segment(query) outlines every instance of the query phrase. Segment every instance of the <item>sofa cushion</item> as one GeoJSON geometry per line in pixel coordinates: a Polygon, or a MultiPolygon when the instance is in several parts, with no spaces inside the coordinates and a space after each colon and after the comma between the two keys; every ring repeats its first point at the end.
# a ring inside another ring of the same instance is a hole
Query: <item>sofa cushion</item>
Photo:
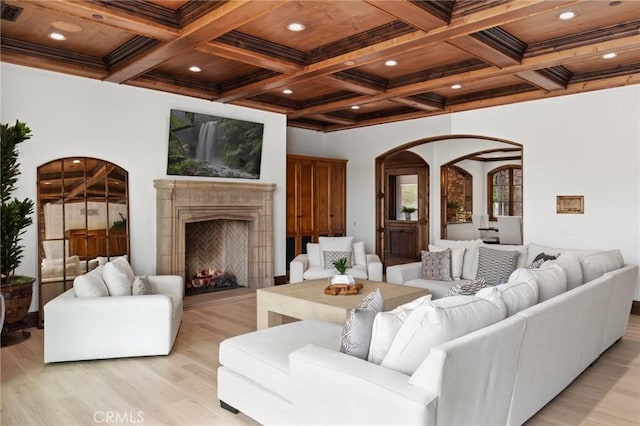
{"type": "Polygon", "coordinates": [[[411,312],[418,307],[431,301],[432,295],[428,294],[405,304],[399,306],[391,311],[383,312],[379,312],[375,317],[372,328],[371,341],[367,360],[376,364],[380,364],[388,352],[394,338],[403,323],[411,312]]]}
{"type": "Polygon", "coordinates": [[[219,345],[219,362],[227,368],[290,401],[294,399],[295,386],[289,374],[289,354],[311,343],[336,351],[339,349],[342,326],[331,322],[312,320],[305,320],[260,330],[226,339],[219,345]]]}
{"type": "Polygon", "coordinates": [[[612,250],[583,257],[580,261],[583,274],[583,279],[585,283],[593,280],[601,276],[605,273],[620,268],[624,265],[624,260],[620,250],[612,250]]]}
{"type": "Polygon", "coordinates": [[[536,256],[543,253],[554,255],[558,255],[567,253],[572,254],[580,258],[601,252],[602,250],[573,249],[571,248],[558,248],[546,246],[535,243],[529,243],[528,248],[528,255],[527,259],[526,264],[532,263],[536,256]]]}
{"type": "Polygon", "coordinates": [[[584,284],[582,269],[580,259],[576,255],[569,253],[564,253],[559,255],[556,259],[546,262],[542,265],[545,266],[556,264],[560,265],[565,271],[567,275],[567,290],[570,290],[584,284]]]}
{"type": "Polygon", "coordinates": [[[81,275],[75,278],[73,283],[74,293],[76,297],[103,297],[110,296],[106,285],[103,279],[103,272],[104,266],[100,266],[83,275],[81,275]]]}
{"type": "Polygon", "coordinates": [[[511,273],[515,270],[520,252],[516,251],[496,250],[485,247],[479,247],[479,252],[478,267],[476,275],[476,279],[485,278],[487,284],[491,285],[495,285],[507,282],[511,273]]]}
{"type": "MultiPolygon", "coordinates": [[[[455,248],[450,248],[451,254],[451,275],[454,280],[457,280],[461,278],[464,257],[465,247],[457,247],[455,248]]],[[[429,244],[427,249],[431,252],[438,252],[447,250],[447,248],[429,244]]]]}
{"type": "Polygon", "coordinates": [[[428,354],[432,347],[504,319],[504,315],[494,304],[486,300],[473,296],[453,296],[434,301],[413,310],[402,325],[392,343],[388,353],[380,365],[410,375],[414,372],[428,354]]]}
{"type": "Polygon", "coordinates": [[[452,248],[450,249],[464,247],[465,249],[463,257],[463,263],[461,277],[463,279],[467,279],[472,280],[476,278],[476,274],[478,257],[478,249],[482,243],[482,239],[478,239],[474,240],[461,241],[447,240],[436,240],[434,245],[441,247],[452,248]]]}
{"type": "Polygon", "coordinates": [[[376,315],[384,309],[384,300],[380,292],[377,288],[376,291],[371,292],[366,296],[362,300],[356,307],[348,310],[342,334],[340,352],[363,359],[367,359],[371,339],[373,323],[376,315]]]}
{"type": "Polygon", "coordinates": [[[444,251],[436,252],[421,251],[422,267],[422,278],[429,280],[452,281],[451,272],[451,253],[450,249],[445,249],[444,251]]]}
{"type": "Polygon", "coordinates": [[[42,268],[42,278],[61,277],[65,274],[67,278],[76,276],[83,273],[79,257],[75,255],[62,259],[43,259],[41,264],[42,268]]]}
{"type": "Polygon", "coordinates": [[[152,294],[152,289],[151,284],[149,281],[148,276],[139,276],[134,279],[131,290],[131,295],[145,295],[152,294]]]}
{"type": "Polygon", "coordinates": [[[543,267],[538,269],[532,269],[522,268],[515,270],[509,279],[510,282],[528,281],[532,279],[536,281],[538,289],[538,303],[547,300],[567,291],[567,275],[563,267],[557,264],[543,265],[543,267]]]}
{"type": "Polygon", "coordinates": [[[109,291],[109,296],[120,296],[131,295],[131,289],[135,276],[127,260],[123,257],[118,257],[108,262],[104,265],[103,274],[103,278],[109,291]]]}
{"type": "Polygon", "coordinates": [[[352,246],[353,252],[352,260],[354,265],[361,265],[366,266],[366,255],[364,242],[360,241],[361,242],[354,242],[352,246]]]}
{"type": "Polygon", "coordinates": [[[469,281],[463,281],[453,286],[448,292],[447,296],[466,295],[474,295],[481,289],[487,287],[485,278],[480,278],[480,279],[469,281]]]}
{"type": "Polygon", "coordinates": [[[498,306],[500,305],[494,302],[498,291],[504,303],[506,310],[506,316],[511,316],[520,311],[536,304],[538,299],[538,292],[536,280],[529,280],[531,281],[511,282],[492,287],[488,287],[479,291],[476,296],[493,302],[498,306]]]}
{"type": "Polygon", "coordinates": [[[320,252],[329,251],[347,251],[351,252],[353,243],[353,237],[349,236],[350,237],[319,237],[318,241],[320,248],[320,252]]]}

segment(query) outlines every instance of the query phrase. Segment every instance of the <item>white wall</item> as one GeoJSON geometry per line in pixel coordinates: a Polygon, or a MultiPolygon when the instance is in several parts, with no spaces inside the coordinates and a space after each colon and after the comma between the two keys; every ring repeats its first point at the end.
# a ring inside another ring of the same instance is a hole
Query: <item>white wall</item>
{"type": "MultiPolygon", "coordinates": [[[[14,123],[16,119],[26,122],[32,131],[33,137],[19,147],[22,175],[18,183],[17,198],[36,198],[36,170],[38,166],[53,159],[70,156],[88,156],[108,160],[121,166],[129,172],[131,247],[133,269],[139,274],[154,274],[156,266],[156,195],[152,180],[165,178],[180,179],[180,177],[166,175],[169,119],[170,109],[177,109],[264,123],[263,155],[259,182],[277,184],[274,201],[275,264],[274,274],[285,275],[286,131],[286,117],[282,115],[122,85],[103,82],[3,63],[0,65],[2,97],[1,123],[14,123]]],[[[37,238],[36,225],[32,225],[25,236],[25,258],[19,272],[37,277],[37,238]]],[[[37,298],[33,297],[32,310],[37,309],[37,298]]],[[[199,178],[210,180],[231,181],[231,179],[199,178]]],[[[256,182],[256,180],[232,179],[238,181],[256,182]]]]}
{"type": "MultiPolygon", "coordinates": [[[[349,158],[347,180],[348,196],[347,209],[348,233],[366,242],[370,251],[375,245],[375,221],[374,188],[375,158],[395,146],[427,137],[454,134],[474,135],[506,139],[523,145],[524,203],[524,243],[535,241],[549,246],[605,249],[620,248],[628,263],[640,264],[640,86],[631,86],[421,119],[324,134],[325,156],[349,158]],[[557,215],[555,209],[556,195],[585,195],[585,215],[557,215]]],[[[431,164],[431,238],[437,238],[439,225],[439,200],[432,192],[439,189],[439,168],[431,164]]],[[[299,153],[304,149],[299,140],[288,140],[288,151],[299,153]]],[[[441,153],[433,157],[439,165],[446,162],[441,153]]],[[[640,284],[633,299],[640,300],[640,284]]],[[[295,136],[305,136],[305,131],[298,131],[295,136]]]]}

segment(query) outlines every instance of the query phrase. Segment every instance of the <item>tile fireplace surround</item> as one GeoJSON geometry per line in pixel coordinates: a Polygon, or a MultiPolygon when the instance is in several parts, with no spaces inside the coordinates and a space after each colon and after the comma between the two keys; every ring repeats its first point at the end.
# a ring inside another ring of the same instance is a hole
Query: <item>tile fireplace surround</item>
{"type": "Polygon", "coordinates": [[[157,274],[169,274],[185,276],[185,229],[187,223],[222,219],[248,221],[248,279],[247,286],[251,288],[267,287],[274,285],[273,266],[273,194],[276,184],[233,183],[178,180],[153,180],[157,198],[157,249],[156,268],[157,274]]]}

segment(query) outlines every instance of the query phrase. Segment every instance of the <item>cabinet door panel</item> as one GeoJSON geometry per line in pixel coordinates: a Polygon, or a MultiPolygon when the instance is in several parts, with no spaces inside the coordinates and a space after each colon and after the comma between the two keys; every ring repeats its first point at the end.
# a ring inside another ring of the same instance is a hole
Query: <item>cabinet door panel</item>
{"type": "Polygon", "coordinates": [[[297,216],[299,220],[299,225],[298,232],[302,234],[308,234],[313,232],[314,225],[313,204],[314,188],[313,181],[314,169],[312,161],[302,161],[297,164],[298,172],[297,186],[300,188],[299,193],[299,197],[300,203],[297,216]]]}
{"type": "Polygon", "coordinates": [[[316,228],[318,235],[331,235],[331,223],[330,216],[332,199],[331,176],[331,167],[330,163],[320,162],[316,162],[316,179],[315,183],[316,193],[316,207],[317,217],[316,228]]]}
{"type": "Polygon", "coordinates": [[[331,198],[330,207],[331,233],[334,235],[346,235],[346,164],[332,164],[330,178],[331,176],[330,192],[331,198]]]}

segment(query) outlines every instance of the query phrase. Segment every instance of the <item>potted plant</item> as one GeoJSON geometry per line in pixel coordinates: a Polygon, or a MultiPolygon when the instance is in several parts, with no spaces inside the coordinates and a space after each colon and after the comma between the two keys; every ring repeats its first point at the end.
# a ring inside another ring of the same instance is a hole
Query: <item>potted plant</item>
{"type": "MultiPolygon", "coordinates": [[[[6,312],[2,335],[6,334],[24,327],[23,321],[31,304],[34,277],[15,275],[16,269],[20,266],[24,254],[21,242],[27,227],[33,223],[34,202],[30,199],[19,200],[12,197],[20,173],[18,159],[18,145],[31,137],[30,130],[24,122],[16,121],[16,125],[1,124],[1,163],[0,170],[1,192],[1,208],[0,213],[1,235],[0,260],[1,284],[0,289],[5,301],[6,312]]],[[[23,330],[22,335],[27,338],[30,334],[23,330]]]]}
{"type": "Polygon", "coordinates": [[[406,220],[410,220],[411,216],[411,214],[418,210],[417,209],[417,208],[409,206],[402,206],[401,211],[405,214],[405,218],[406,220]]]}
{"type": "Polygon", "coordinates": [[[338,274],[333,277],[330,284],[346,284],[348,285],[356,283],[352,275],[345,275],[348,268],[347,259],[345,258],[341,258],[333,262],[333,265],[338,272],[338,274]]]}

